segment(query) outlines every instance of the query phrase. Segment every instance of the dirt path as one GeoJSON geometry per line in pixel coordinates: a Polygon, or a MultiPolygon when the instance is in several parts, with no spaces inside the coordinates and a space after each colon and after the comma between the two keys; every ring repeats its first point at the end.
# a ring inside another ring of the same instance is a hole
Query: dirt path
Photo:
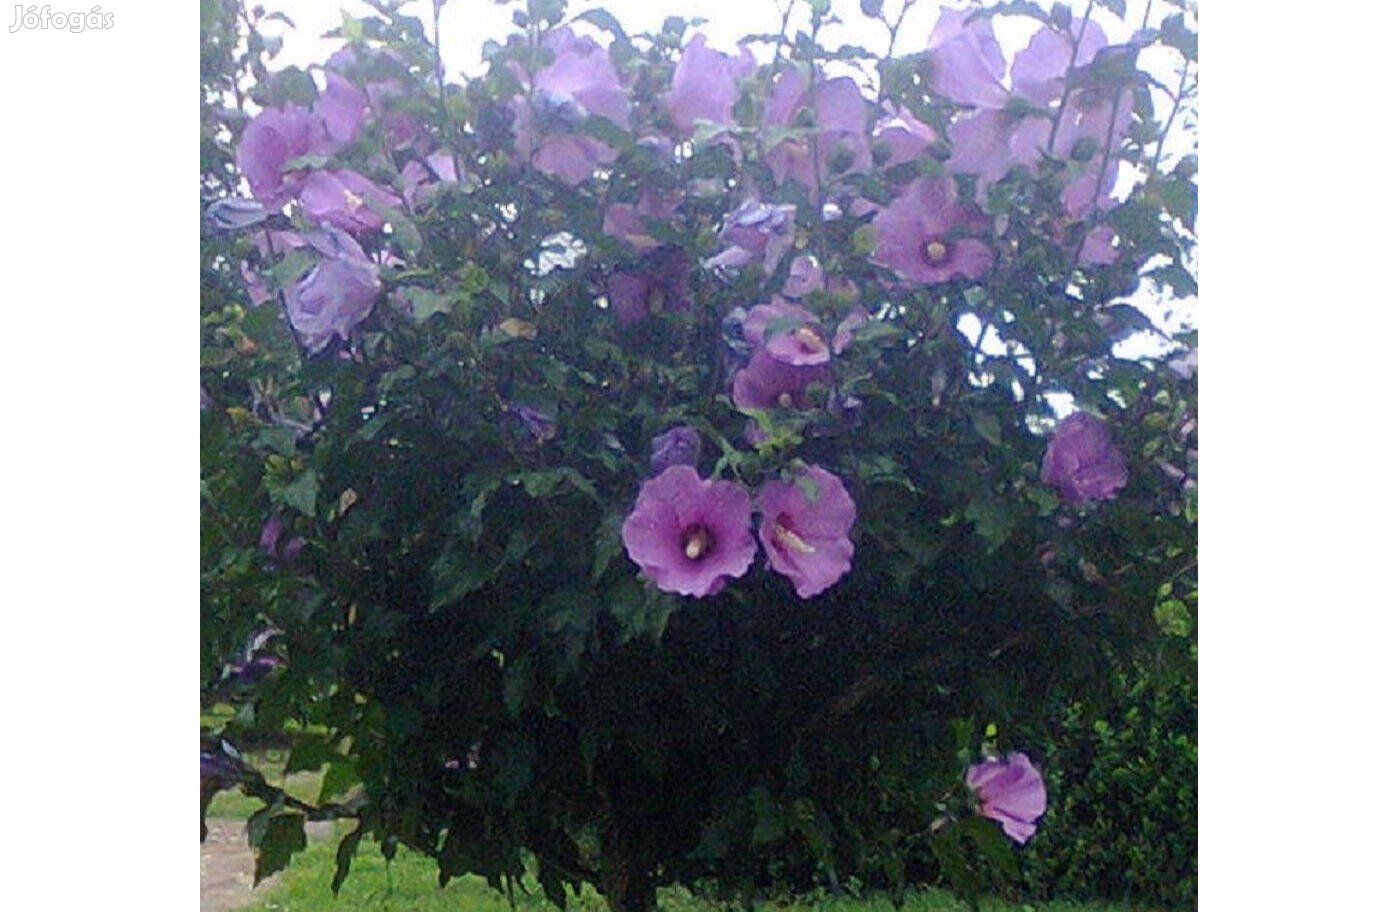
{"type": "MultiPolygon", "coordinates": [[[[201,846],[201,912],[229,912],[247,905],[272,889],[280,875],[274,875],[253,888],[254,856],[248,844],[244,821],[239,819],[212,819],[207,820],[208,836],[201,846]]],[[[312,840],[326,838],[331,825],[314,823],[307,826],[307,836],[312,840]]]]}

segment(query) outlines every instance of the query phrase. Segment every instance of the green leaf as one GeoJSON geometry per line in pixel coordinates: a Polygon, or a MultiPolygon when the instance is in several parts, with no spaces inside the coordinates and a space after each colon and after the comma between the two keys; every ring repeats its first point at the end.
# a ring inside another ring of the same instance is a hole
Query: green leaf
{"type": "Polygon", "coordinates": [[[293,854],[306,848],[307,842],[304,827],[305,819],[301,814],[285,813],[261,818],[255,827],[254,822],[262,811],[249,820],[248,828],[249,842],[255,853],[254,885],[287,866],[293,854]]]}
{"type": "Polygon", "coordinates": [[[1154,617],[1161,631],[1169,636],[1188,637],[1193,629],[1193,619],[1188,608],[1184,602],[1178,599],[1169,599],[1157,603],[1154,609],[1154,617]]]}
{"type": "Polygon", "coordinates": [[[294,509],[309,517],[314,517],[319,486],[319,479],[315,470],[306,470],[291,482],[273,493],[273,499],[294,509]]]}
{"type": "Polygon", "coordinates": [[[996,447],[1000,447],[1003,443],[999,420],[994,414],[983,411],[977,411],[972,414],[972,423],[975,430],[982,439],[996,447]]]}
{"type": "Polygon", "coordinates": [[[453,306],[453,298],[448,295],[419,287],[409,287],[401,290],[410,307],[410,315],[413,320],[420,323],[439,313],[451,313],[453,306]]]}
{"type": "Polygon", "coordinates": [[[1006,507],[997,500],[981,499],[971,503],[964,512],[965,517],[974,524],[977,533],[987,540],[989,552],[997,550],[1005,542],[1015,525],[1014,518],[1006,507]]]}

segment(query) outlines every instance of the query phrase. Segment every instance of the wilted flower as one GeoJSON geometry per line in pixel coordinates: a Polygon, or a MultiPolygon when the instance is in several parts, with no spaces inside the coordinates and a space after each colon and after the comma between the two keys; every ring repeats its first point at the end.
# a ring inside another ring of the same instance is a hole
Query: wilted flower
{"type": "Polygon", "coordinates": [[[608,276],[607,291],[609,302],[619,321],[625,325],[636,323],[650,315],[666,311],[684,311],[690,308],[693,300],[688,286],[690,263],[682,248],[671,246],[656,248],[646,255],[636,269],[614,271],[608,276]]]}
{"type": "Polygon", "coordinates": [[[1109,427],[1105,421],[1083,412],[1077,412],[1062,421],[1048,444],[1042,463],[1040,477],[1044,483],[1056,488],[1067,503],[1074,504],[1110,498],[1128,482],[1127,468],[1122,454],[1112,443],[1109,427]]]}
{"type": "Polygon", "coordinates": [[[927,177],[914,181],[890,205],[879,212],[873,220],[877,241],[872,261],[893,269],[903,279],[910,282],[941,283],[960,275],[975,280],[983,276],[992,266],[993,252],[983,241],[963,235],[983,227],[984,218],[973,209],[957,203],[951,179],[927,177]]]}
{"type": "Polygon", "coordinates": [[[622,537],[629,556],[661,590],[699,597],[714,595],[722,589],[728,579],[744,575],[758,550],[751,532],[752,503],[747,491],[732,481],[702,481],[693,467],[675,464],[642,484],[634,509],[623,524],[622,537]]]}
{"type": "Polygon", "coordinates": [[[681,425],[670,429],[652,438],[652,453],[650,463],[652,474],[658,474],[673,465],[687,465],[693,467],[698,463],[702,442],[698,431],[691,426],[681,425]]]}
{"type": "Polygon", "coordinates": [[[273,514],[265,522],[261,530],[258,547],[269,557],[275,560],[286,562],[294,561],[302,552],[306,543],[302,537],[295,536],[283,541],[283,534],[286,529],[285,523],[279,515],[273,514]]]}
{"type": "Polygon", "coordinates": [[[306,235],[307,242],[323,257],[302,279],[283,292],[289,320],[310,353],[322,350],[335,336],[348,340],[350,331],[369,315],[378,297],[381,285],[376,268],[353,238],[339,229],[330,228],[306,235]]]}
{"type": "Polygon", "coordinates": [[[205,217],[210,227],[216,230],[231,232],[258,225],[265,221],[269,214],[263,206],[254,200],[239,198],[223,198],[212,203],[205,211],[205,217]]]}
{"type": "Polygon", "coordinates": [[[791,247],[795,237],[795,206],[790,204],[774,205],[765,203],[750,197],[725,218],[719,237],[731,246],[705,262],[706,268],[738,268],[756,260],[762,260],[766,273],[771,274],[778,263],[791,247]]]}
{"type": "Polygon", "coordinates": [[[1005,834],[1019,844],[1024,844],[1036,831],[1036,822],[1046,810],[1047,800],[1043,778],[1024,753],[1015,752],[1002,759],[991,759],[972,766],[966,773],[965,782],[976,794],[979,814],[1000,823],[1005,834]]]}
{"type": "Polygon", "coordinates": [[[772,481],[765,483],[756,498],[763,517],[758,532],[770,566],[793,581],[799,598],[810,598],[829,588],[850,569],[855,546],[848,537],[856,516],[855,505],[838,477],[819,466],[809,466],[792,482],[772,481]]]}
{"type": "Polygon", "coordinates": [[[696,120],[704,120],[727,126],[732,125],[732,108],[738,97],[738,83],[755,70],[756,62],[751,52],[745,47],[739,56],[735,57],[707,48],[705,35],[696,34],[684,48],[674,73],[670,90],[664,97],[663,102],[677,131],[686,137],[693,134],[696,120]]]}
{"type": "Polygon", "coordinates": [[[281,109],[264,109],[248,123],[243,132],[236,151],[236,162],[239,169],[248,180],[253,196],[264,205],[274,208],[278,207],[296,193],[304,176],[304,172],[283,173],[283,167],[290,161],[312,152],[319,121],[309,112],[297,106],[286,106],[281,109]]]}
{"type": "Polygon", "coordinates": [[[327,170],[317,169],[308,175],[299,195],[299,199],[307,215],[315,222],[324,222],[346,231],[357,234],[381,229],[385,221],[382,210],[398,208],[400,200],[389,191],[352,170],[327,170]]]}

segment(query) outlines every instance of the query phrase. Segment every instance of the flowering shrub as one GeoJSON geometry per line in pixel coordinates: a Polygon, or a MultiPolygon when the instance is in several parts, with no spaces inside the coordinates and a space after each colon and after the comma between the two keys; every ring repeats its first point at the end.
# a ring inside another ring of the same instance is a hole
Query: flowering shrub
{"type": "MultiPolygon", "coordinates": [[[[205,9],[201,383],[205,699],[242,707],[209,741],[207,788],[235,785],[266,801],[252,823],[261,877],[299,848],[306,819],[354,817],[335,885],[363,837],[433,855],[444,880],[473,871],[504,887],[532,872],[551,900],[592,881],[615,909],[652,909],[657,885],[677,882],[731,896],[847,878],[893,889],[933,880],[972,894],[1007,876],[1043,809],[1043,790],[1030,795],[974,735],[993,722],[1008,747],[1034,747],[1053,701],[1090,693],[1101,655],[1189,630],[1195,539],[1194,333],[1154,326],[1133,295],[1193,293],[1194,156],[1168,151],[1193,107],[1194,16],[1171,5],[1135,32],[1107,0],[1082,17],[1025,3],[942,11],[926,47],[903,57],[829,44],[830,2],[793,3],[778,28],[729,53],[679,17],[654,34],[630,35],[603,9],[569,16],[563,0],[517,3],[515,34],[486,44],[483,76],[449,81],[428,26],[387,0],[336,30],[345,45],[320,67],[267,70],[266,14],[224,0],[205,9]],[[290,801],[220,746],[295,722],[289,770],[325,770],[319,803],[290,801]],[[1008,61],[994,26],[1014,19],[1032,27],[1028,44],[1008,61]],[[1157,354],[1124,351],[1125,327],[1148,327],[1157,354]],[[1179,74],[1174,89],[1138,66],[1153,55],[1179,74]]],[[[885,23],[892,47],[911,4],[861,2],[859,14],[885,23]]]]}

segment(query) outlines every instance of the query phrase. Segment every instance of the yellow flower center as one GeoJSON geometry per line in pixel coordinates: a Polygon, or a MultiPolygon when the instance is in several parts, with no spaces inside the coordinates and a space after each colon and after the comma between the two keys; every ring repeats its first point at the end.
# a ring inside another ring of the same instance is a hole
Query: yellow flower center
{"type": "Polygon", "coordinates": [[[807,542],[794,531],[784,524],[783,520],[778,520],[774,526],[774,537],[784,548],[804,554],[810,554],[815,552],[816,548],[807,542]]]}
{"type": "Polygon", "coordinates": [[[947,258],[949,251],[948,247],[937,239],[928,242],[925,247],[925,253],[930,263],[936,266],[947,258]]]}
{"type": "Polygon", "coordinates": [[[790,393],[784,392],[777,397],[777,401],[780,406],[784,408],[791,408],[793,404],[793,399],[790,393]]]}
{"type": "Polygon", "coordinates": [[[350,210],[358,209],[364,205],[364,199],[347,189],[343,191],[346,204],[350,210]]]}
{"type": "Polygon", "coordinates": [[[818,334],[807,326],[803,326],[793,333],[794,337],[806,352],[818,352],[825,349],[825,344],[818,334]]]}
{"type": "Polygon", "coordinates": [[[684,550],[685,556],[692,561],[701,559],[711,548],[713,544],[712,536],[707,528],[700,526],[688,528],[683,534],[684,550]]]}

